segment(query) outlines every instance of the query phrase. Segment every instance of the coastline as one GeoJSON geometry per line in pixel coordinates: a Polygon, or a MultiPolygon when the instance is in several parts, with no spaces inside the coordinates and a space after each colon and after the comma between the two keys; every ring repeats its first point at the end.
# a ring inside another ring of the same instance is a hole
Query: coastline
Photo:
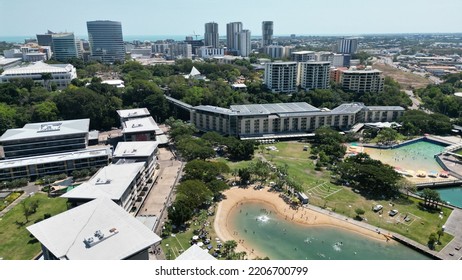
{"type": "MultiPolygon", "coordinates": [[[[267,187],[260,190],[254,190],[252,187],[247,189],[234,187],[224,192],[226,198],[218,204],[214,225],[215,231],[217,235],[223,242],[229,240],[235,240],[240,238],[233,236],[234,229],[230,219],[233,212],[243,203],[253,202],[265,204],[274,209],[277,215],[284,219],[286,218],[295,223],[302,224],[306,226],[326,226],[335,227],[362,235],[366,237],[381,241],[386,243],[387,239],[384,235],[379,234],[375,231],[364,228],[349,222],[350,218],[346,220],[342,220],[320,212],[310,209],[301,207],[297,210],[293,209],[279,197],[279,193],[275,192],[269,192],[267,187]]],[[[248,260],[258,257],[262,258],[266,256],[257,250],[252,249],[249,244],[237,243],[236,251],[246,251],[248,260]]]]}

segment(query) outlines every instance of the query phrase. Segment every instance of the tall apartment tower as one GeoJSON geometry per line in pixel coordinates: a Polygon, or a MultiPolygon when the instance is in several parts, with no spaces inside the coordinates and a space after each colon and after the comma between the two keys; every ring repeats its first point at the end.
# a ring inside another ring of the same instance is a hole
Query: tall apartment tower
{"type": "Polygon", "coordinates": [[[262,47],[268,46],[273,44],[273,21],[263,21],[262,24],[262,47]]]}
{"type": "Polygon", "coordinates": [[[87,24],[88,35],[91,53],[91,60],[99,60],[104,63],[113,63],[116,61],[124,62],[125,58],[125,52],[122,29],[121,23],[116,21],[100,20],[95,21],[88,21],[87,24]]]}
{"type": "Polygon", "coordinates": [[[57,33],[52,35],[52,46],[53,56],[56,60],[61,61],[65,61],[69,59],[79,57],[79,53],[76,40],[74,34],[75,33],[57,33]]]}
{"type": "Polygon", "coordinates": [[[352,54],[356,53],[358,46],[358,38],[342,38],[337,41],[337,53],[344,54],[352,54]]]}
{"type": "Polygon", "coordinates": [[[267,87],[273,92],[279,92],[286,93],[295,92],[297,89],[297,62],[274,62],[272,63],[265,63],[265,69],[264,80],[267,87]]]}
{"type": "Polygon", "coordinates": [[[238,45],[238,38],[239,34],[243,29],[243,27],[242,22],[232,22],[227,24],[227,48],[230,50],[238,50],[239,46],[238,45]]]}
{"type": "Polygon", "coordinates": [[[238,49],[239,55],[244,56],[242,57],[247,57],[250,55],[251,49],[251,34],[250,30],[242,30],[242,31],[238,33],[238,49]]]}
{"type": "Polygon", "coordinates": [[[210,22],[205,24],[204,43],[205,46],[211,46],[215,48],[218,48],[219,44],[219,37],[218,28],[218,24],[214,22],[210,22]]]}
{"type": "Polygon", "coordinates": [[[299,67],[300,83],[300,87],[307,90],[320,89],[327,89],[329,86],[330,66],[330,62],[326,61],[310,61],[306,62],[301,62],[299,67]]]}

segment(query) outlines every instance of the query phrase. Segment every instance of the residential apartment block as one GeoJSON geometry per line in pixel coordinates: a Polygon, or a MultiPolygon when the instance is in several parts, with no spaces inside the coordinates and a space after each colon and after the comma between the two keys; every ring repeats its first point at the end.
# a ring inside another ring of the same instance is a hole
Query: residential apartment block
{"type": "Polygon", "coordinates": [[[321,89],[325,89],[329,88],[330,78],[329,80],[330,68],[330,62],[322,61],[316,62],[318,61],[310,61],[306,62],[299,62],[299,81],[300,87],[306,90],[321,89]]]}
{"type": "Polygon", "coordinates": [[[275,62],[271,63],[267,63],[263,66],[265,67],[264,82],[269,89],[273,92],[291,93],[297,91],[297,62],[275,62]]]}
{"type": "Polygon", "coordinates": [[[384,87],[384,78],[381,71],[372,68],[369,66],[364,70],[357,70],[356,67],[351,67],[350,69],[342,71],[340,82],[344,90],[357,92],[358,93],[375,92],[379,92],[383,91],[384,87]]]}

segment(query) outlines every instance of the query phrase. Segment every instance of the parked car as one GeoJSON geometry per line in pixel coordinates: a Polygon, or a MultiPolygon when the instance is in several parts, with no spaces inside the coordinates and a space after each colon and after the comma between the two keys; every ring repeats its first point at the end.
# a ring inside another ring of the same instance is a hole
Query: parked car
{"type": "Polygon", "coordinates": [[[379,204],[377,205],[376,205],[373,207],[373,211],[377,212],[383,209],[383,206],[379,204]]]}
{"type": "Polygon", "coordinates": [[[389,216],[393,217],[394,216],[398,214],[398,210],[394,209],[395,210],[390,210],[389,212],[389,216]]]}

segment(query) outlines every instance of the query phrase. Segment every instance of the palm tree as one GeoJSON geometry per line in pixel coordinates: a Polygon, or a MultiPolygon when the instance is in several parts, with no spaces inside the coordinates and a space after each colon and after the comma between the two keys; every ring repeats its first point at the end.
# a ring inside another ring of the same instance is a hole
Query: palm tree
{"type": "Polygon", "coordinates": [[[53,79],[53,77],[51,73],[43,73],[41,76],[41,77],[44,82],[44,86],[49,90],[50,90],[49,83],[49,81],[53,79]]]}
{"type": "Polygon", "coordinates": [[[233,255],[235,250],[237,246],[237,242],[234,240],[229,240],[225,242],[223,246],[224,250],[224,255],[226,255],[228,259],[228,257],[233,255]]]}

